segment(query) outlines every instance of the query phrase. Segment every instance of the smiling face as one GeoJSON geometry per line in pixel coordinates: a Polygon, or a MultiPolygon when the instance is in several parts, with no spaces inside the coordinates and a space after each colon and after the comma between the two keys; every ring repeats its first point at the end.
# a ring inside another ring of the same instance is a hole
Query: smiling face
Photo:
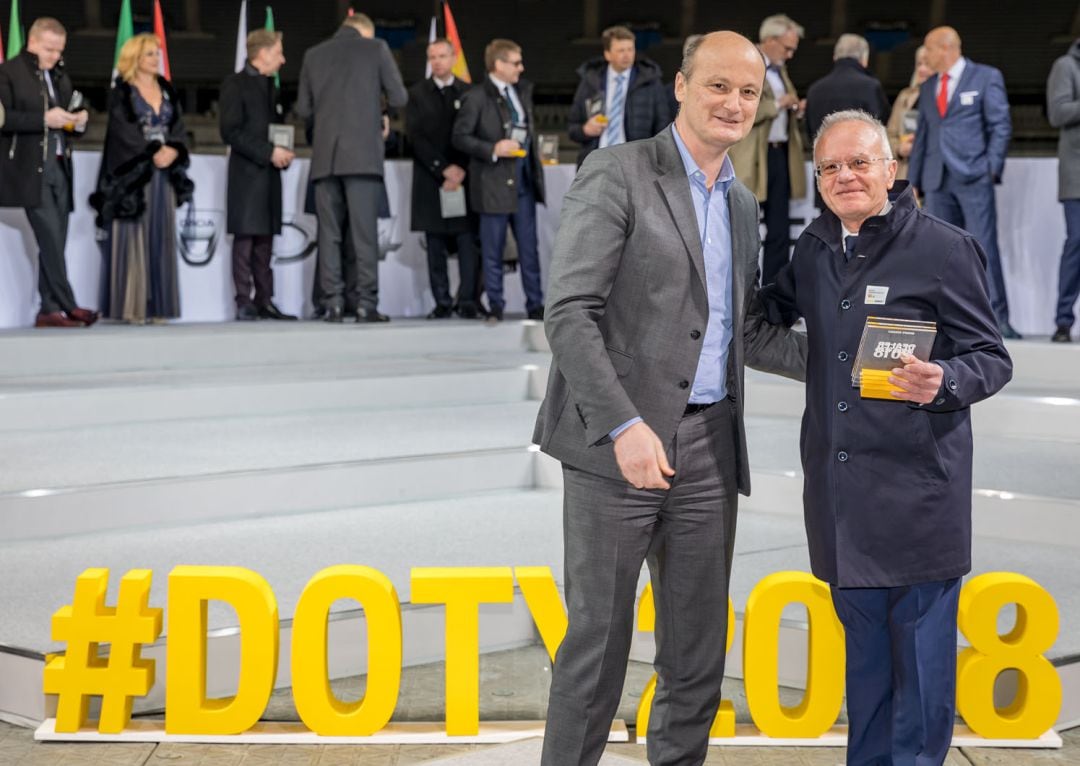
{"type": "Polygon", "coordinates": [[[836,123],[820,138],[815,150],[815,164],[819,168],[830,163],[841,163],[841,168],[836,174],[819,177],[818,185],[824,202],[841,220],[849,231],[857,232],[865,220],[879,214],[885,205],[888,193],[895,180],[897,165],[895,159],[882,160],[890,154],[880,132],[866,122],[852,120],[836,123]],[[851,164],[857,160],[867,160],[862,173],[851,169],[851,164]]]}
{"type": "Polygon", "coordinates": [[[752,128],[760,98],[765,70],[761,55],[749,40],[732,32],[717,32],[708,35],[701,41],[694,55],[689,79],[681,71],[676,75],[675,96],[681,105],[676,122],[682,140],[717,151],[724,151],[747,135],[752,128]]]}

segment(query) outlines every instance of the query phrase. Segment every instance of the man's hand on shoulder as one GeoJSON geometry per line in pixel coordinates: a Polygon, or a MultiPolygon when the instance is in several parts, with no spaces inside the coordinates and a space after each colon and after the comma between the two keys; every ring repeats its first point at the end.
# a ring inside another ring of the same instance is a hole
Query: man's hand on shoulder
{"type": "Polygon", "coordinates": [[[664,479],[673,476],[675,472],[668,463],[663,446],[653,430],[643,422],[637,422],[618,435],[614,441],[614,450],[617,463],[623,476],[630,484],[639,489],[670,489],[670,484],[664,479]]]}

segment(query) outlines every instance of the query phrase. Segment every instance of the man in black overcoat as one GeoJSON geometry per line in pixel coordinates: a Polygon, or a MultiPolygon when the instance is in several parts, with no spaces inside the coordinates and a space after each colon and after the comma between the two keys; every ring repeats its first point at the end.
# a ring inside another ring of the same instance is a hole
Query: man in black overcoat
{"type": "Polygon", "coordinates": [[[246,36],[248,58],[242,69],[226,78],[221,87],[220,129],[223,140],[230,148],[228,167],[227,232],[233,235],[232,266],[238,320],[272,319],[295,320],[295,316],[284,314],[272,303],[273,281],[271,262],[273,237],[281,232],[282,214],[281,170],[287,168],[295,156],[291,148],[272,143],[269,133],[270,124],[282,122],[282,109],[273,77],[285,62],[281,33],[259,28],[246,36]]]}
{"type": "Polygon", "coordinates": [[[71,150],[70,141],[85,130],[88,116],[86,111],[72,106],[73,86],[64,69],[62,56],[66,43],[66,30],[57,19],[41,16],[30,26],[26,48],[18,55],[0,65],[0,111],[5,117],[0,126],[0,207],[24,207],[39,247],[38,282],[41,304],[34,324],[39,327],[79,327],[91,325],[99,318],[98,312],[78,307],[68,279],[65,260],[68,220],[73,207],[71,150]]]}
{"type": "Polygon", "coordinates": [[[896,165],[883,124],[865,112],[850,109],[826,116],[814,147],[818,186],[828,209],[799,236],[791,262],[761,294],[771,320],[805,318],[808,340],[806,405],[801,438],[805,522],[813,575],[830,584],[834,606],[845,630],[848,727],[847,764],[943,764],[952,738],[956,696],[957,608],[962,578],[971,569],[972,479],[971,406],[998,392],[1010,379],[1013,369],[988,298],[984,250],[972,235],[920,210],[906,181],[895,181],[896,165]],[[851,380],[868,317],[927,322],[936,328],[929,353],[912,354],[904,349],[915,333],[875,341],[867,356],[886,354],[890,400],[864,396],[851,380]]]}
{"type": "Polygon", "coordinates": [[[452,70],[456,52],[447,39],[438,39],[427,46],[427,58],[433,76],[410,87],[406,118],[406,130],[414,152],[411,216],[411,230],[425,232],[430,283],[436,305],[427,318],[447,318],[452,316],[454,301],[450,293],[447,260],[451,249],[457,250],[460,280],[457,309],[461,318],[476,318],[478,314],[476,300],[478,254],[468,214],[444,218],[440,198],[440,190],[453,191],[463,188],[469,157],[452,146],[452,131],[454,119],[469,85],[454,77],[452,70]]]}

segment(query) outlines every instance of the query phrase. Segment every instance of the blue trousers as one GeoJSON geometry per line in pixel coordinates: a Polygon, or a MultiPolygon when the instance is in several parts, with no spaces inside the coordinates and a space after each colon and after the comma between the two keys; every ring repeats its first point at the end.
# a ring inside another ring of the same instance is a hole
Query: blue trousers
{"type": "Polygon", "coordinates": [[[954,726],[957,642],[956,631],[960,578],[893,588],[832,588],[833,604],[846,632],[846,687],[849,724],[847,766],[941,766],[948,754],[954,726]]]}
{"type": "Polygon", "coordinates": [[[484,285],[490,308],[501,310],[505,303],[503,292],[503,252],[505,247],[507,226],[512,226],[518,250],[519,267],[526,299],[526,310],[531,311],[542,308],[544,304],[537,242],[536,203],[531,180],[524,168],[525,160],[518,160],[517,185],[518,189],[517,210],[514,214],[479,214],[484,285]]]}
{"type": "Polygon", "coordinates": [[[1009,312],[997,235],[997,221],[994,186],[991,180],[983,179],[970,183],[962,183],[946,170],[941,187],[937,190],[925,192],[925,203],[927,212],[971,233],[982,247],[987,257],[987,270],[989,294],[992,308],[998,323],[1008,322],[1009,312]]]}
{"type": "Polygon", "coordinates": [[[1060,262],[1058,292],[1058,302],[1056,314],[1056,326],[1071,327],[1075,320],[1074,308],[1080,295],[1080,199],[1063,200],[1066,225],[1066,238],[1060,262]]]}

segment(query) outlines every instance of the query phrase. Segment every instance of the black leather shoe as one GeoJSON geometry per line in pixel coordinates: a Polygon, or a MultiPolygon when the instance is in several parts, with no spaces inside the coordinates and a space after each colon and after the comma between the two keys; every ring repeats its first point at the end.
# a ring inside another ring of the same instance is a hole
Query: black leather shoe
{"type": "Polygon", "coordinates": [[[326,309],[321,306],[316,306],[313,310],[309,318],[315,321],[323,319],[326,313],[326,309]]]}
{"type": "Polygon", "coordinates": [[[453,312],[451,308],[447,306],[438,305],[425,317],[428,319],[441,319],[450,318],[453,312]]]}
{"type": "Polygon", "coordinates": [[[356,323],[376,323],[389,322],[390,318],[386,315],[382,314],[376,309],[358,308],[355,313],[356,323]]]}
{"type": "Polygon", "coordinates": [[[486,321],[490,324],[494,324],[503,321],[503,308],[501,307],[490,307],[486,321]]]}
{"type": "Polygon", "coordinates": [[[1022,339],[1023,336],[1014,329],[1008,321],[999,322],[999,330],[1003,339],[1022,339]]]}
{"type": "Polygon", "coordinates": [[[254,321],[259,318],[260,314],[252,304],[245,304],[238,307],[236,313],[236,321],[254,321]]]}
{"type": "Polygon", "coordinates": [[[323,317],[323,321],[331,323],[343,323],[343,312],[342,307],[334,306],[332,307],[326,308],[323,317]]]}
{"type": "Polygon", "coordinates": [[[271,302],[258,308],[257,313],[259,318],[275,320],[295,321],[297,317],[293,315],[286,314],[282,312],[271,302]]]}
{"type": "Polygon", "coordinates": [[[1071,342],[1071,327],[1067,326],[1058,326],[1051,338],[1051,342],[1058,343],[1067,343],[1071,342]]]}
{"type": "Polygon", "coordinates": [[[535,309],[530,310],[527,315],[529,320],[534,320],[543,321],[544,317],[544,307],[540,307],[535,309]]]}
{"type": "Polygon", "coordinates": [[[457,312],[460,318],[465,319],[475,319],[479,317],[479,312],[474,304],[460,304],[457,309],[457,312]]]}

